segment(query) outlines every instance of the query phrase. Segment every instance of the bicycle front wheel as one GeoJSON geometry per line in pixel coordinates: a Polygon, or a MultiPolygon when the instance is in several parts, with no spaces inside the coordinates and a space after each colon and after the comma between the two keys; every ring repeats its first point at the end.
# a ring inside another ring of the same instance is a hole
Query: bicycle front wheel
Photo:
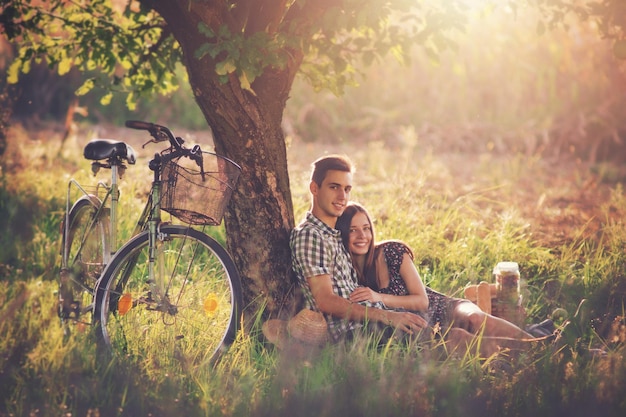
{"type": "Polygon", "coordinates": [[[161,226],[153,263],[156,273],[153,283],[150,277],[149,231],[145,231],[134,237],[118,251],[103,273],[96,295],[96,317],[99,335],[105,344],[115,350],[139,357],[157,367],[172,367],[185,370],[212,363],[226,347],[234,341],[239,322],[242,297],[239,275],[231,258],[222,246],[209,236],[194,229],[175,225],[161,226]]]}
{"type": "Polygon", "coordinates": [[[108,240],[110,224],[108,213],[101,208],[101,202],[94,196],[86,196],[76,201],[70,210],[66,220],[68,223],[63,232],[63,262],[61,272],[59,294],[59,314],[63,320],[71,319],[77,322],[91,323],[92,319],[95,285],[110,255],[109,240],[108,240]]]}

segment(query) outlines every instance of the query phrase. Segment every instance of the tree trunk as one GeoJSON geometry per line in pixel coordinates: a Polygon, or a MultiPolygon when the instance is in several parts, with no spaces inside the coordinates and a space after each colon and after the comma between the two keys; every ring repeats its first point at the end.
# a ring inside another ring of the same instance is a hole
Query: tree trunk
{"type": "Polygon", "coordinates": [[[229,251],[233,256],[241,274],[244,286],[244,297],[246,304],[250,303],[251,311],[256,311],[266,302],[268,312],[275,312],[290,300],[286,299],[292,282],[290,253],[288,244],[289,232],[294,227],[293,209],[289,184],[284,136],[281,128],[282,112],[285,103],[269,103],[263,106],[261,102],[239,88],[237,79],[225,85],[212,84],[200,64],[188,65],[191,84],[195,91],[209,92],[195,97],[212,129],[217,153],[229,157],[241,165],[242,171],[238,186],[225,217],[229,251]]]}
{"type": "MultiPolygon", "coordinates": [[[[237,162],[242,168],[242,174],[225,216],[228,249],[234,259],[242,278],[246,308],[251,314],[264,307],[266,315],[292,310],[294,298],[290,296],[294,283],[292,278],[290,252],[288,244],[289,233],[295,224],[288,174],[285,140],[281,126],[282,116],[298,63],[294,62],[284,70],[268,70],[251,85],[255,94],[242,89],[237,78],[233,76],[226,84],[220,83],[214,70],[215,64],[208,55],[199,61],[193,54],[207,38],[198,35],[198,23],[202,21],[212,27],[216,27],[216,13],[205,10],[202,2],[158,0],[151,4],[167,22],[169,28],[182,47],[192,90],[213,134],[216,152],[237,162]]],[[[249,313],[247,319],[254,318],[249,313]]]]}

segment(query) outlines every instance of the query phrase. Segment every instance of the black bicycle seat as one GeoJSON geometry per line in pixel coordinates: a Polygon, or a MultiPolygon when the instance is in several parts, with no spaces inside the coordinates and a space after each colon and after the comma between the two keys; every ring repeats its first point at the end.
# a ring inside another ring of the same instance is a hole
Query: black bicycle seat
{"type": "Polygon", "coordinates": [[[87,159],[96,161],[118,157],[126,160],[130,164],[135,164],[136,160],[136,153],[132,147],[124,142],[108,139],[93,139],[84,147],[84,157],[87,159]]]}

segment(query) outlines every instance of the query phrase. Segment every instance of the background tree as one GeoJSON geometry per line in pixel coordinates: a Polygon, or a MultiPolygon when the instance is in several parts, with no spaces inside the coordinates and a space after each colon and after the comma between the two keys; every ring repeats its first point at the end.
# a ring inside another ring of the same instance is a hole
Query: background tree
{"type": "Polygon", "coordinates": [[[286,156],[285,140],[281,125],[283,112],[294,78],[300,70],[316,88],[326,87],[337,93],[353,81],[358,69],[357,59],[366,64],[390,52],[401,60],[410,43],[418,41],[434,52],[446,46],[445,30],[461,25],[463,1],[449,1],[444,7],[434,3],[426,8],[415,1],[345,0],[287,1],[265,0],[220,1],[156,0],[111,2],[104,0],[82,1],[50,0],[45,2],[24,0],[2,1],[2,21],[5,34],[20,45],[18,54],[9,70],[9,82],[16,82],[19,72],[28,72],[32,61],[44,60],[63,74],[75,66],[84,71],[99,70],[98,75],[88,79],[76,92],[81,95],[96,87],[110,88],[101,101],[107,103],[115,91],[127,94],[127,104],[132,107],[141,94],[158,92],[165,93],[176,87],[173,68],[180,59],[185,65],[196,100],[212,130],[216,152],[238,161],[243,170],[239,185],[225,218],[229,249],[243,277],[246,301],[255,309],[265,301],[269,312],[276,312],[287,300],[291,282],[288,234],[294,223],[286,156]]]}
{"type": "MultiPolygon", "coordinates": [[[[288,176],[284,133],[281,128],[283,113],[296,74],[300,73],[317,88],[328,88],[337,94],[354,81],[360,67],[390,54],[403,61],[410,46],[418,43],[435,58],[439,50],[454,46],[448,36],[451,30],[462,28],[467,8],[480,2],[469,0],[393,0],[243,0],[239,1],[191,0],[164,0],[122,1],[94,0],[70,1],[0,0],[2,11],[0,23],[6,36],[17,43],[20,51],[9,70],[9,81],[16,82],[19,72],[28,72],[32,61],[44,60],[62,75],[75,66],[88,73],[98,72],[77,90],[80,95],[96,88],[106,88],[101,101],[107,104],[115,92],[125,94],[130,108],[144,93],[168,93],[178,85],[173,70],[178,61],[184,62],[195,98],[213,133],[216,151],[237,161],[244,168],[239,186],[225,218],[229,248],[243,277],[246,300],[254,310],[265,301],[269,312],[275,312],[289,300],[290,262],[287,238],[294,221],[288,176]]],[[[611,17],[615,1],[569,1],[552,2],[528,0],[491,3],[496,7],[538,7],[545,16],[544,27],[560,24],[570,12],[585,17],[611,17]]]]}

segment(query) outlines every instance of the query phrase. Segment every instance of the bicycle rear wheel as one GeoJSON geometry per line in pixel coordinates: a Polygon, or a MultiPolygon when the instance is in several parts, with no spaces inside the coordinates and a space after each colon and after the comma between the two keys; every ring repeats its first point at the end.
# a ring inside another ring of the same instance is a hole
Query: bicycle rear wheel
{"type": "Polygon", "coordinates": [[[110,222],[107,212],[100,210],[101,202],[94,196],[85,196],[74,203],[66,219],[68,225],[63,230],[63,255],[59,291],[59,315],[65,323],[68,319],[83,323],[91,323],[92,319],[95,285],[110,255],[109,241],[108,241],[110,222]]]}
{"type": "Polygon", "coordinates": [[[239,322],[242,300],[242,294],[239,276],[233,261],[223,247],[212,238],[194,229],[169,224],[160,228],[155,265],[159,266],[163,284],[160,289],[158,283],[149,283],[149,233],[145,231],[134,237],[118,251],[103,273],[96,295],[96,318],[98,322],[98,334],[103,342],[112,349],[143,358],[154,366],[180,369],[184,371],[212,363],[228,345],[234,341],[239,322]]]}

